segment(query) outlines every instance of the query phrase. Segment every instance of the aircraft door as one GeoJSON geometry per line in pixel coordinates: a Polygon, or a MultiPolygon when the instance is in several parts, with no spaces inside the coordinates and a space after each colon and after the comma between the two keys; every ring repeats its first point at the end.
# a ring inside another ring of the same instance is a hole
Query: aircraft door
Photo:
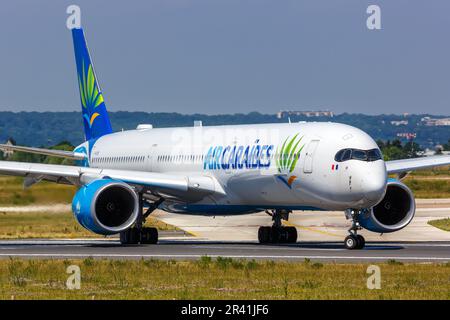
{"type": "Polygon", "coordinates": [[[313,161],[315,152],[319,143],[319,140],[311,140],[307,147],[304,164],[303,171],[304,173],[308,173],[308,174],[313,172],[313,161]]]}

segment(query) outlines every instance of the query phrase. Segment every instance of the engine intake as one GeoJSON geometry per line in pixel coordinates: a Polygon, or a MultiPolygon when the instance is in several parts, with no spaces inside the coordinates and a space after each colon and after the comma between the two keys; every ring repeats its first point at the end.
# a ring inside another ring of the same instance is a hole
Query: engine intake
{"type": "Polygon", "coordinates": [[[134,190],[128,185],[122,182],[110,179],[98,179],[88,184],[79,189],[74,198],[72,204],[72,209],[78,222],[84,227],[89,230],[99,234],[106,235],[118,233],[127,229],[135,222],[138,216],[139,203],[138,198],[134,190]]]}
{"type": "Polygon", "coordinates": [[[382,233],[387,233],[397,231],[407,226],[413,218],[415,213],[415,199],[411,190],[404,184],[396,180],[388,180],[386,193],[382,201],[361,216],[359,221],[361,226],[370,231],[382,233]]]}

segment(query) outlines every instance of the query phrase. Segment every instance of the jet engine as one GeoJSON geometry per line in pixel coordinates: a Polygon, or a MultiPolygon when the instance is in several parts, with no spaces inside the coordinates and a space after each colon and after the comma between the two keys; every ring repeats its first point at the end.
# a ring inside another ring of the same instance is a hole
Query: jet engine
{"type": "Polygon", "coordinates": [[[413,193],[406,185],[399,181],[393,179],[388,181],[387,186],[386,193],[382,201],[372,208],[361,215],[359,221],[361,226],[370,231],[381,233],[387,233],[397,231],[403,228],[409,224],[413,218],[415,213],[415,199],[413,193]]]}
{"type": "Polygon", "coordinates": [[[93,181],[79,189],[75,195],[72,202],[72,210],[78,222],[87,229],[98,234],[106,235],[118,233],[127,229],[135,222],[138,216],[139,204],[138,198],[135,191],[127,184],[120,181],[109,179],[99,179],[93,181]]]}

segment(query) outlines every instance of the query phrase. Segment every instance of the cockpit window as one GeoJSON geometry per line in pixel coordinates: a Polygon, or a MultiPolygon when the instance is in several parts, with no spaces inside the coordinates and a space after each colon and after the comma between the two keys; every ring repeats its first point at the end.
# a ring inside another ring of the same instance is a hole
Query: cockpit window
{"type": "Polygon", "coordinates": [[[375,161],[381,159],[382,159],[382,155],[379,149],[372,149],[367,152],[368,154],[368,161],[375,161]]]}
{"type": "Polygon", "coordinates": [[[367,151],[361,150],[353,150],[352,153],[352,159],[364,161],[368,160],[367,159],[367,151]]]}
{"type": "Polygon", "coordinates": [[[382,156],[380,150],[378,149],[363,150],[357,149],[343,149],[339,151],[338,151],[335,156],[335,161],[340,162],[346,161],[351,159],[355,160],[364,161],[376,161],[382,159],[382,156]]]}
{"type": "Polygon", "coordinates": [[[345,149],[342,151],[344,151],[342,156],[341,161],[346,161],[351,159],[352,155],[352,150],[350,149],[345,149]]]}

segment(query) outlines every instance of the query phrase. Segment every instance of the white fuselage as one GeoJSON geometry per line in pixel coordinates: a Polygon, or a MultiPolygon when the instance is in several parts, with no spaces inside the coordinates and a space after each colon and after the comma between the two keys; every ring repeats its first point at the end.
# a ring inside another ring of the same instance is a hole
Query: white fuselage
{"type": "Polygon", "coordinates": [[[165,201],[163,209],[178,212],[222,214],[233,214],[258,211],[268,209],[286,208],[291,210],[312,209],[337,210],[369,208],[380,202],[385,193],[387,178],[384,160],[368,161],[352,159],[340,162],[335,160],[336,153],[340,150],[350,148],[361,150],[379,149],[371,137],[362,131],[351,126],[335,123],[313,122],[311,123],[271,124],[145,129],[119,132],[103,136],[93,143],[89,157],[89,167],[119,169],[191,175],[196,174],[211,177],[224,192],[211,195],[194,202],[165,201]]]}

